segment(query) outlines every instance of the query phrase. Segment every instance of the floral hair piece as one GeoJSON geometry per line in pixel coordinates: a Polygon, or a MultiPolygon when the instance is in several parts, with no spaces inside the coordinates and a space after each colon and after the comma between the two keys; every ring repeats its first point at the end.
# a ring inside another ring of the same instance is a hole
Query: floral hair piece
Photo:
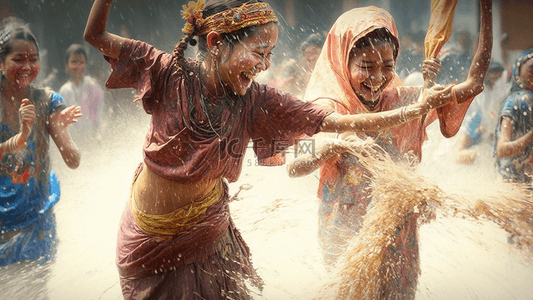
{"type": "Polygon", "coordinates": [[[268,3],[261,2],[250,4],[244,4],[239,7],[217,13],[204,19],[202,12],[205,7],[204,0],[198,0],[198,2],[189,2],[187,7],[184,5],[182,15],[186,23],[183,32],[187,34],[195,34],[200,36],[213,31],[220,33],[229,33],[246,27],[263,25],[272,22],[278,22],[278,19],[268,3]]]}
{"type": "Polygon", "coordinates": [[[195,30],[195,26],[197,26],[197,23],[201,23],[203,19],[203,11],[205,7],[205,0],[199,0],[196,2],[190,1],[187,5],[183,5],[182,18],[186,21],[185,26],[182,31],[187,34],[193,34],[195,30]]]}

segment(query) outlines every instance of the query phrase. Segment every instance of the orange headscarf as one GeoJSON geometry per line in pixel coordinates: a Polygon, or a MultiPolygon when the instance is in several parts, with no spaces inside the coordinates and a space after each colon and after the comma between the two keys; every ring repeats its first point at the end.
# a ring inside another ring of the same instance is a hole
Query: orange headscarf
{"type": "MultiPolygon", "coordinates": [[[[350,79],[349,60],[350,52],[356,42],[373,30],[386,27],[395,38],[398,46],[398,32],[394,20],[388,12],[378,7],[370,6],[368,7],[356,8],[342,14],[337,20],[331,29],[328,35],[324,46],[315,66],[314,71],[307,86],[306,92],[304,96],[304,100],[313,100],[322,97],[332,98],[337,100],[337,104],[335,108],[338,112],[347,113],[343,107],[348,109],[349,113],[369,112],[365,106],[360,102],[353,89],[350,83],[350,79]],[[338,102],[342,103],[340,107],[338,102]]],[[[390,83],[387,89],[394,88],[401,82],[398,77],[390,83]]],[[[379,111],[384,108],[378,105],[374,111],[379,111]]]]}
{"type": "MultiPolygon", "coordinates": [[[[359,100],[350,83],[349,59],[351,50],[357,41],[375,29],[386,28],[398,41],[398,32],[392,17],[386,10],[371,6],[369,7],[356,8],[346,12],[339,17],[329,32],[324,46],[313,71],[304,96],[304,100],[311,101],[318,99],[319,103],[330,107],[342,114],[353,114],[369,112],[368,108],[359,100]]],[[[421,159],[422,153],[422,145],[426,136],[425,128],[433,121],[439,118],[442,135],[448,137],[453,136],[458,130],[471,100],[458,105],[455,100],[445,106],[432,111],[424,118],[418,118],[400,126],[383,132],[383,138],[390,137],[390,144],[399,157],[410,150],[421,159]]],[[[384,91],[379,103],[372,112],[388,111],[411,103],[421,91],[423,87],[402,87],[398,75],[384,91]]],[[[320,173],[319,196],[321,196],[323,185],[333,189],[340,178],[336,158],[326,162],[322,167],[320,173]]]]}

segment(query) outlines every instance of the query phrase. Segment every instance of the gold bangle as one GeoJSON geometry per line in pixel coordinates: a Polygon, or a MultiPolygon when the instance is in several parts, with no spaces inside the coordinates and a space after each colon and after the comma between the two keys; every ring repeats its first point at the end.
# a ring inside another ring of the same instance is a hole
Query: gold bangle
{"type": "Polygon", "coordinates": [[[27,142],[24,142],[22,145],[18,146],[18,139],[20,138],[20,134],[16,134],[5,142],[6,143],[7,153],[12,153],[19,152],[23,151],[26,147],[27,146],[27,142]]]}

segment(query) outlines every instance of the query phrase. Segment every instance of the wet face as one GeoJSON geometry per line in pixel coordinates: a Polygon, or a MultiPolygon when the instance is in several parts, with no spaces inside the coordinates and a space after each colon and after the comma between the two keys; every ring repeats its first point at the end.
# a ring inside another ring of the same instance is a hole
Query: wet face
{"type": "Polygon", "coordinates": [[[524,88],[533,91],[533,58],[532,58],[524,62],[520,68],[520,74],[519,74],[521,81],[524,85],[524,88]]]}
{"type": "Polygon", "coordinates": [[[74,53],[70,55],[70,56],[66,66],[67,72],[71,76],[74,81],[79,82],[83,77],[86,67],[87,64],[86,59],[84,54],[80,53],[74,53]]]}
{"type": "Polygon", "coordinates": [[[269,23],[260,27],[250,36],[244,39],[241,43],[237,43],[232,52],[228,45],[224,45],[221,49],[221,56],[218,71],[224,84],[238,95],[244,95],[250,86],[252,82],[258,75],[261,71],[265,71],[270,67],[272,51],[278,39],[278,26],[273,23],[269,23]]]}
{"type": "Polygon", "coordinates": [[[389,44],[379,44],[381,45],[370,46],[353,50],[349,60],[350,79],[350,83],[355,93],[363,103],[371,101],[374,105],[378,103],[382,96],[382,92],[395,76],[394,48],[389,44]]]}
{"type": "Polygon", "coordinates": [[[2,62],[2,69],[5,73],[6,79],[12,84],[20,88],[24,89],[32,83],[38,75],[40,71],[40,64],[37,46],[33,42],[25,40],[14,40],[12,46],[12,51],[6,56],[5,61],[2,62]]]}

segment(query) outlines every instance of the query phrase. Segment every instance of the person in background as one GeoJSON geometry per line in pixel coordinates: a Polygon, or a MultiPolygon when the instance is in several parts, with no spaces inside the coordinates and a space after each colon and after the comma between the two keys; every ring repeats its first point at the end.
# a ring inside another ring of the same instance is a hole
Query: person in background
{"type": "Polygon", "coordinates": [[[113,70],[106,84],[107,88],[133,88],[146,113],[151,114],[151,121],[144,145],[144,158],[134,176],[130,198],[122,216],[117,242],[117,263],[123,295],[128,299],[251,299],[250,285],[262,289],[262,281],[252,264],[250,251],[233,222],[229,210],[228,183],[238,180],[250,140],[259,159],[270,157],[277,153],[276,142],[283,142],[289,147],[299,137],[323,131],[328,132],[363,131],[396,126],[422,116],[432,107],[444,106],[452,89],[436,87],[426,92],[421,102],[380,114],[340,115],[323,106],[302,101],[289,94],[256,82],[256,76],[270,67],[272,52],[278,40],[278,20],[270,5],[264,1],[221,0],[190,2],[183,10],[185,36],[176,44],[173,54],[165,53],[144,42],[121,37],[106,30],[113,0],[95,0],[89,15],[84,35],[85,40],[104,54],[113,70]],[[198,57],[189,60],[184,54],[189,45],[198,47],[198,57]]]}
{"type": "MultiPolygon", "coordinates": [[[[489,65],[492,45],[492,30],[491,1],[481,0],[481,25],[480,42],[466,81],[447,87],[453,89],[445,96],[451,100],[443,107],[430,111],[422,118],[417,118],[395,128],[342,134],[317,134],[316,153],[301,155],[286,165],[290,177],[305,176],[320,168],[318,195],[320,201],[318,235],[325,263],[330,266],[335,264],[338,258],[344,251],[349,240],[358,234],[371,200],[371,175],[358,161],[357,157],[351,153],[358,150],[370,139],[397,161],[407,158],[411,162],[421,161],[422,148],[426,135],[425,129],[432,121],[439,120],[441,133],[446,137],[454,136],[459,129],[468,107],[476,95],[483,91],[483,79],[489,65]]],[[[394,20],[388,12],[380,8],[369,6],[350,10],[339,17],[329,32],[325,45],[317,62],[304,98],[332,109],[341,114],[374,114],[391,110],[410,103],[417,103],[428,86],[402,86],[395,67],[399,51],[398,34],[394,20]]],[[[398,259],[397,274],[403,274],[396,279],[393,287],[386,287],[404,299],[414,299],[419,271],[419,252],[417,236],[417,215],[413,214],[397,230],[397,238],[383,255],[392,255],[398,259]]],[[[426,84],[431,86],[441,68],[437,60],[430,59],[423,62],[422,71],[426,84]]]]}
{"type": "Polygon", "coordinates": [[[465,80],[468,75],[468,70],[467,66],[471,66],[472,56],[472,47],[473,43],[471,33],[466,29],[462,29],[453,34],[456,43],[448,48],[442,50],[438,57],[443,68],[442,72],[440,72],[436,81],[439,84],[457,83],[465,80]]]}
{"type": "Polygon", "coordinates": [[[421,30],[411,35],[411,41],[408,47],[406,47],[399,53],[397,65],[396,69],[398,74],[403,81],[410,75],[414,73],[421,74],[422,70],[422,63],[425,58],[424,49],[424,44],[426,32],[421,30]]]}
{"type": "MultiPolygon", "coordinates": [[[[268,85],[270,86],[292,94],[299,98],[303,97],[306,87],[324,43],[324,39],[323,35],[317,33],[313,33],[306,38],[299,47],[300,59],[289,59],[283,62],[281,68],[282,77],[271,81],[268,85]]],[[[277,166],[285,164],[286,160],[286,152],[283,151],[274,156],[264,159],[259,159],[258,164],[262,166],[277,166]]]]}
{"type": "Polygon", "coordinates": [[[285,92],[290,93],[300,98],[302,98],[308,82],[323,45],[324,41],[324,37],[316,32],[308,36],[300,45],[298,57],[294,59],[290,58],[282,62],[281,69],[281,78],[277,78],[269,82],[269,86],[280,89],[285,92]]]}
{"type": "Polygon", "coordinates": [[[502,105],[502,101],[505,94],[504,67],[498,62],[492,61],[487,72],[485,79],[485,88],[482,93],[477,96],[469,107],[462,131],[457,143],[457,162],[461,164],[473,164],[481,151],[484,157],[491,157],[490,161],[493,162],[493,152],[495,141],[494,134],[498,120],[499,113],[502,105]]]}
{"type": "Polygon", "coordinates": [[[28,25],[20,20],[11,17],[4,20],[0,35],[0,68],[2,72],[0,87],[1,128],[0,147],[0,267],[19,262],[32,261],[45,262],[51,260],[55,252],[56,237],[54,207],[59,200],[60,192],[58,179],[51,169],[49,154],[50,136],[55,143],[66,165],[74,170],[80,163],[80,153],[70,136],[67,127],[77,121],[81,116],[81,109],[77,106],[67,107],[60,95],[50,90],[36,87],[33,83],[40,71],[40,66],[37,40],[30,30],[28,25]]]}
{"type": "Polygon", "coordinates": [[[301,96],[303,96],[311,75],[314,69],[317,60],[322,50],[325,40],[324,36],[319,33],[313,33],[308,36],[302,43],[299,50],[302,58],[302,62],[301,66],[302,70],[301,80],[302,92],[301,96]]]}
{"type": "Polygon", "coordinates": [[[82,45],[78,44],[72,44],[67,49],[65,55],[65,71],[68,76],[67,82],[63,84],[59,90],[59,94],[63,97],[67,105],[76,105],[80,106],[83,112],[83,116],[70,129],[74,138],[78,144],[83,142],[97,140],[101,138],[101,134],[104,110],[104,92],[102,88],[93,77],[86,75],[87,61],[88,56],[82,45]]]}
{"type": "Polygon", "coordinates": [[[531,182],[532,167],[533,125],[533,47],[527,50],[516,60],[511,71],[509,85],[510,89],[509,93],[505,98],[502,108],[499,114],[496,132],[496,143],[495,148],[498,170],[503,179],[513,182],[523,183],[527,183],[531,182]]]}

